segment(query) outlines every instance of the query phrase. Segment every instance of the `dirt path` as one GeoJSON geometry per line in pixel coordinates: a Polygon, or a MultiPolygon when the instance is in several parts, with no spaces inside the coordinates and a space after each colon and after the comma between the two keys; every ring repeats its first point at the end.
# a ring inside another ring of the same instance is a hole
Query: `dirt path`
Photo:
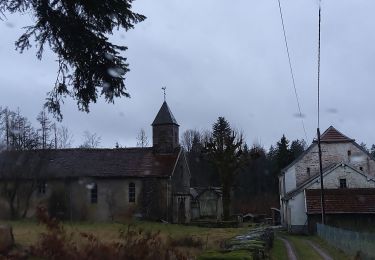
{"type": "Polygon", "coordinates": [[[278,238],[281,240],[282,240],[287,250],[287,253],[289,260],[298,260],[298,259],[295,252],[293,247],[289,241],[287,239],[283,238],[278,238]]]}
{"type": "Polygon", "coordinates": [[[313,242],[308,240],[305,240],[307,244],[308,244],[323,258],[321,259],[328,260],[332,260],[334,259],[330,256],[323,250],[317,245],[313,242]]]}

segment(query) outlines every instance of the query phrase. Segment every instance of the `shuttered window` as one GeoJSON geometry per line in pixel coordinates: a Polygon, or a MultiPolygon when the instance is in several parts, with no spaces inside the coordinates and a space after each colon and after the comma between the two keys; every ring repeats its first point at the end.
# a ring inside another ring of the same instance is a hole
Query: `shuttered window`
{"type": "Polygon", "coordinates": [[[130,183],[129,185],[128,192],[129,202],[135,202],[135,185],[134,183],[130,183]]]}

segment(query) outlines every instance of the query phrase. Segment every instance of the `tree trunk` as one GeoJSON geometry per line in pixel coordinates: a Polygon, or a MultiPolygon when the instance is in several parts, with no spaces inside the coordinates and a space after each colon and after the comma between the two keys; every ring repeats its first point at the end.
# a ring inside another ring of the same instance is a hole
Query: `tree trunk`
{"type": "Polygon", "coordinates": [[[230,183],[226,182],[223,182],[222,184],[223,196],[222,194],[223,212],[223,220],[229,220],[230,218],[230,203],[231,205],[230,190],[231,186],[230,183]]]}

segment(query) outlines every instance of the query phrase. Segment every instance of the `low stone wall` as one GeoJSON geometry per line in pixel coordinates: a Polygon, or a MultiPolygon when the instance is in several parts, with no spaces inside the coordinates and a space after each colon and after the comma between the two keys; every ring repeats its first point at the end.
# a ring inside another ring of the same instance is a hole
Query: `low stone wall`
{"type": "Polygon", "coordinates": [[[218,259],[268,259],[268,253],[273,244],[274,236],[274,232],[272,228],[266,227],[262,227],[253,229],[242,235],[239,235],[227,241],[226,242],[224,248],[220,251],[212,251],[206,252],[198,258],[199,260],[218,259]]]}

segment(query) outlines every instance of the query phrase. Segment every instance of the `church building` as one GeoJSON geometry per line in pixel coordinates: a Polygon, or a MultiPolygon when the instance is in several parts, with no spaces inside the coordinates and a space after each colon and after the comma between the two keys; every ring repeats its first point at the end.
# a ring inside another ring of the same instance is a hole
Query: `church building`
{"type": "Polygon", "coordinates": [[[157,220],[163,220],[175,223],[189,223],[191,218],[190,209],[190,173],[185,154],[179,143],[179,125],[165,100],[152,124],[153,142],[152,147],[140,148],[90,149],[83,148],[48,150],[14,151],[5,151],[0,154],[0,218],[5,219],[25,217],[34,217],[36,206],[46,206],[51,215],[70,220],[91,220],[96,221],[119,220],[134,216],[144,219],[157,220]]]}

